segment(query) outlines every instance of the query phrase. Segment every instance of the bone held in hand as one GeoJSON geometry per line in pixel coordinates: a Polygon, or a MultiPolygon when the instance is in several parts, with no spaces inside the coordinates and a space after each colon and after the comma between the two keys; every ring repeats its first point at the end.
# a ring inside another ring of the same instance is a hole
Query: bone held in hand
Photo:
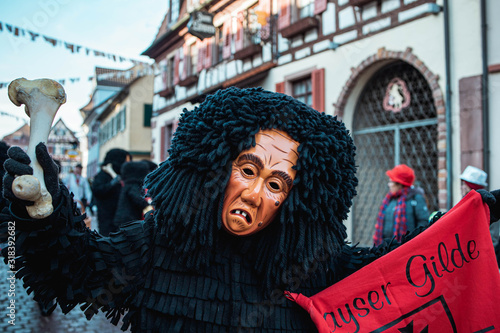
{"type": "Polygon", "coordinates": [[[11,101],[18,106],[25,105],[25,112],[30,118],[30,139],[27,150],[27,153],[31,160],[31,166],[33,170],[33,176],[27,175],[17,177],[14,181],[12,190],[15,196],[24,200],[34,201],[34,205],[25,207],[32,218],[40,219],[49,216],[53,210],[51,196],[46,187],[44,180],[43,170],[36,157],[35,148],[40,142],[47,142],[50,131],[55,115],[61,104],[66,103],[66,95],[62,86],[56,81],[49,79],[28,80],[24,78],[20,78],[11,82],[8,89],[8,94],[11,101]],[[39,186],[34,185],[39,181],[39,186]]]}

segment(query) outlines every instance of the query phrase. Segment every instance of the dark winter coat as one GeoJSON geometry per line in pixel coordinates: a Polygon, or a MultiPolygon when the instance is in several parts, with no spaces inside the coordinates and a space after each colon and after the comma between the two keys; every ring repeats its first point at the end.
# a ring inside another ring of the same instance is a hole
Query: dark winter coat
{"type": "MultiPolygon", "coordinates": [[[[103,235],[107,235],[111,232],[116,231],[116,229],[113,225],[114,216],[117,208],[120,192],[122,188],[121,178],[118,176],[114,179],[107,173],[102,170],[94,177],[92,185],[92,191],[95,203],[97,207],[98,211],[97,211],[99,227],[99,232],[103,235]]],[[[111,149],[106,155],[103,165],[106,165],[112,162],[113,170],[120,176],[121,167],[126,160],[126,158],[131,155],[126,151],[121,149],[111,149]]]]}
{"type": "MultiPolygon", "coordinates": [[[[407,230],[410,231],[414,230],[418,226],[424,226],[428,224],[429,212],[424,195],[423,189],[416,187],[410,187],[406,200],[406,208],[407,230]]],[[[385,210],[383,236],[385,238],[391,238],[395,235],[393,230],[395,221],[394,213],[398,198],[392,198],[388,204],[385,210]]]]}
{"type": "Polygon", "coordinates": [[[95,177],[92,186],[92,190],[94,198],[94,201],[97,207],[97,212],[99,227],[99,232],[104,235],[106,235],[115,230],[112,223],[118,204],[120,193],[122,188],[121,179],[119,176],[113,179],[109,174],[101,170],[95,177]]]}
{"type": "Polygon", "coordinates": [[[121,177],[124,185],[121,190],[117,207],[113,223],[115,230],[124,223],[130,221],[141,220],[143,215],[143,211],[149,204],[144,197],[143,183],[146,176],[149,172],[149,166],[146,162],[128,162],[123,164],[121,170],[121,177]]]}

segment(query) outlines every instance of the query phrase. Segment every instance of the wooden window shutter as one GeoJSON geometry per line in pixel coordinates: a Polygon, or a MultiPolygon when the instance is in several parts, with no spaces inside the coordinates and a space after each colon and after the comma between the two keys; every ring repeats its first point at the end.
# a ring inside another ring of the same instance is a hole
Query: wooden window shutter
{"type": "Polygon", "coordinates": [[[160,151],[160,157],[161,161],[164,161],[166,158],[166,148],[167,150],[166,143],[166,136],[167,126],[163,126],[162,128],[161,126],[161,132],[160,151]]]}
{"type": "Polygon", "coordinates": [[[278,29],[280,30],[290,25],[291,21],[291,11],[290,0],[281,0],[280,2],[279,0],[280,9],[278,19],[278,29]]]}
{"type": "Polygon", "coordinates": [[[202,41],[197,39],[196,46],[198,50],[197,68],[197,72],[200,72],[204,67],[204,61],[206,49],[205,45],[207,41],[206,39],[202,41]]]}
{"type": "Polygon", "coordinates": [[[320,14],[326,10],[328,1],[326,0],[315,0],[314,3],[314,14],[316,15],[320,14]]]}
{"type": "Polygon", "coordinates": [[[189,46],[186,44],[184,44],[183,47],[183,56],[184,54],[183,63],[183,72],[181,75],[181,80],[183,80],[187,78],[189,71],[188,72],[188,67],[190,67],[190,61],[189,46]]]}
{"type": "Polygon", "coordinates": [[[315,70],[311,73],[312,89],[312,100],[313,98],[312,107],[319,112],[325,112],[325,97],[324,76],[325,72],[324,68],[321,69],[315,70]]]}
{"type": "Polygon", "coordinates": [[[228,59],[231,55],[231,41],[232,37],[231,30],[231,24],[232,20],[228,20],[230,21],[224,23],[223,30],[223,36],[224,40],[223,47],[223,59],[228,59]]]}
{"type": "Polygon", "coordinates": [[[285,93],[285,82],[278,82],[280,83],[276,83],[275,88],[276,92],[281,93],[285,93]]]}
{"type": "Polygon", "coordinates": [[[237,24],[237,30],[235,38],[235,51],[238,51],[244,48],[244,34],[243,23],[241,19],[243,19],[245,15],[242,11],[236,20],[237,24]]]}
{"type": "Polygon", "coordinates": [[[176,53],[175,51],[174,62],[174,66],[173,71],[174,69],[174,74],[173,85],[177,85],[180,80],[179,74],[180,56],[180,49],[178,49],[176,53]]]}
{"type": "Polygon", "coordinates": [[[171,131],[172,136],[173,136],[178,126],[179,122],[179,120],[175,120],[172,125],[172,133],[171,131]]]}
{"type": "Polygon", "coordinates": [[[166,89],[168,86],[168,72],[169,70],[168,65],[168,61],[169,60],[165,59],[161,62],[160,63],[161,74],[162,82],[162,90],[166,89]]]}
{"type": "Polygon", "coordinates": [[[206,40],[206,46],[204,64],[204,68],[210,68],[212,65],[212,46],[214,42],[214,37],[213,37],[206,40]]]}
{"type": "Polygon", "coordinates": [[[153,109],[152,104],[144,104],[144,115],[143,126],[146,127],[152,127],[151,124],[152,113],[153,109]]]}

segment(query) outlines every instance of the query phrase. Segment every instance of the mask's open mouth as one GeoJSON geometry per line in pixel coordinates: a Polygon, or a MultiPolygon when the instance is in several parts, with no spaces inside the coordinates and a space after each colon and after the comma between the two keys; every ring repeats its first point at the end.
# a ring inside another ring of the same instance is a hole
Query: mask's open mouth
{"type": "Polygon", "coordinates": [[[252,221],[251,217],[249,213],[243,210],[237,209],[236,209],[229,212],[233,215],[238,215],[245,219],[248,224],[251,224],[252,222],[252,221]]]}

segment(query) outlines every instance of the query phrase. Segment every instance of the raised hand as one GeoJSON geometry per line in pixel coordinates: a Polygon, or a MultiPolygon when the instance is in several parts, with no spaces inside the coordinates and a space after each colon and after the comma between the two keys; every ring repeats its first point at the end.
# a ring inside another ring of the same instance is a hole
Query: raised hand
{"type": "Polygon", "coordinates": [[[104,165],[101,167],[103,171],[109,174],[113,179],[116,178],[117,174],[114,170],[111,162],[106,165],[104,165]]]}
{"type": "MultiPolygon", "coordinates": [[[[24,178],[20,176],[33,175],[33,170],[30,165],[31,160],[27,154],[21,148],[13,146],[9,149],[7,153],[10,158],[3,164],[6,171],[3,184],[3,193],[5,198],[19,205],[25,206],[32,217],[37,218],[41,218],[46,216],[35,217],[30,211],[36,210],[36,200],[40,199],[36,195],[40,190],[39,183],[28,178],[25,183],[20,184],[19,179],[24,178]]],[[[58,168],[50,156],[45,145],[41,143],[36,146],[35,151],[38,162],[43,170],[45,184],[52,198],[52,203],[57,204],[60,199],[60,194],[58,176],[58,168]]]]}
{"type": "Polygon", "coordinates": [[[500,218],[500,189],[489,192],[485,190],[480,189],[476,191],[480,194],[482,199],[484,203],[485,203],[489,206],[490,210],[490,222],[495,222],[499,220],[500,218]]]}

